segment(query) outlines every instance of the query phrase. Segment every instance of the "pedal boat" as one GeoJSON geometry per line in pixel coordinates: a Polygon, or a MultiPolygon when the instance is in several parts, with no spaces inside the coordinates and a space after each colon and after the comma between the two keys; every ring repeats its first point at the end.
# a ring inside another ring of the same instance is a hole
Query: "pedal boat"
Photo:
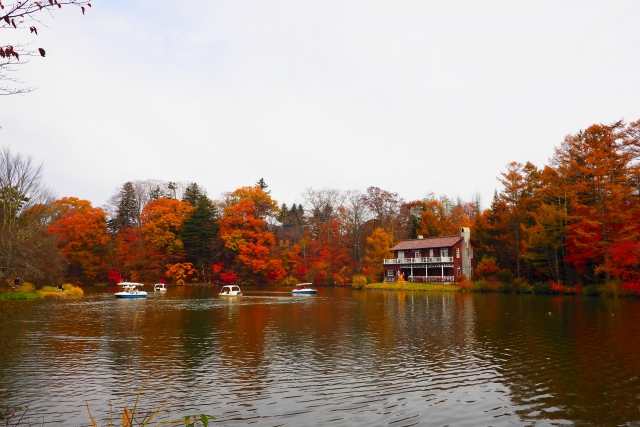
{"type": "Polygon", "coordinates": [[[127,282],[122,282],[118,284],[121,288],[120,292],[115,293],[116,298],[147,298],[147,292],[145,291],[138,290],[138,286],[139,287],[145,286],[141,283],[127,282]]]}
{"type": "Polygon", "coordinates": [[[239,287],[240,286],[234,285],[226,285],[221,288],[221,289],[218,295],[220,297],[235,297],[242,296],[242,292],[239,287]]]}
{"type": "Polygon", "coordinates": [[[316,294],[317,290],[310,287],[313,283],[300,283],[292,290],[292,294],[295,295],[305,295],[316,294]]]}

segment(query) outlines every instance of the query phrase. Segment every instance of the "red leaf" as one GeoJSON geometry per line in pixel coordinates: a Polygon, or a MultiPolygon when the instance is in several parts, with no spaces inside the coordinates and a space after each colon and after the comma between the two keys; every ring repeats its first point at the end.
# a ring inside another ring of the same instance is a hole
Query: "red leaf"
{"type": "Polygon", "coordinates": [[[85,8],[83,7],[81,7],[82,13],[84,16],[85,12],[85,8]]]}
{"type": "Polygon", "coordinates": [[[41,56],[44,57],[45,57],[45,53],[46,53],[44,49],[40,48],[38,48],[38,50],[41,56]]]}

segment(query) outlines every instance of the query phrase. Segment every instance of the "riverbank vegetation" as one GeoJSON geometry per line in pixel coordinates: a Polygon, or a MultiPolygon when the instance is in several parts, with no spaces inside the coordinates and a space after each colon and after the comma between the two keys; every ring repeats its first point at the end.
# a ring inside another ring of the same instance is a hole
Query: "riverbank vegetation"
{"type": "Polygon", "coordinates": [[[18,300],[23,299],[36,299],[48,297],[55,298],[63,298],[83,296],[84,292],[80,287],[69,284],[64,284],[62,290],[54,286],[46,286],[39,288],[30,283],[26,282],[17,287],[13,287],[5,286],[4,288],[0,288],[0,299],[18,300]]]}
{"type": "Polygon", "coordinates": [[[31,164],[31,160],[3,149],[0,167],[0,205],[2,217],[0,271],[4,279],[22,275],[33,282],[50,285],[62,279],[77,284],[116,282],[123,279],[153,283],[161,280],[177,284],[200,283],[280,283],[312,282],[318,284],[379,283],[383,277],[383,260],[391,256],[389,249],[401,239],[459,234],[460,227],[469,227],[479,261],[472,281],[458,287],[465,290],[526,293],[541,292],[640,295],[640,121],[627,124],[621,121],[609,125],[597,124],[565,137],[553,153],[548,165],[511,162],[499,176],[500,191],[495,192],[488,208],[483,210],[479,195],[468,201],[435,195],[426,186],[424,199],[407,201],[397,193],[370,186],[366,191],[308,188],[301,196],[302,202],[278,204],[264,179],[225,194],[213,201],[199,184],[150,180],[127,182],[117,189],[105,207],[95,207],[88,201],[71,197],[55,198],[40,183],[41,168],[31,164]],[[26,171],[20,179],[6,172],[11,168],[26,171]]]}

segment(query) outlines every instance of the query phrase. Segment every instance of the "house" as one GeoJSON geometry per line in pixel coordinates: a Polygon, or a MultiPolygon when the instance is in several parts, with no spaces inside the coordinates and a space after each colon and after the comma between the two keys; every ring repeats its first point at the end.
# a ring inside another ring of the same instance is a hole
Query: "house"
{"type": "Polygon", "coordinates": [[[390,282],[396,282],[401,272],[406,281],[415,281],[453,282],[460,276],[464,274],[467,278],[472,278],[477,262],[474,254],[475,246],[470,239],[470,229],[462,226],[460,236],[449,236],[425,238],[419,235],[417,239],[403,240],[392,248],[393,258],[384,260],[384,280],[390,282]]]}

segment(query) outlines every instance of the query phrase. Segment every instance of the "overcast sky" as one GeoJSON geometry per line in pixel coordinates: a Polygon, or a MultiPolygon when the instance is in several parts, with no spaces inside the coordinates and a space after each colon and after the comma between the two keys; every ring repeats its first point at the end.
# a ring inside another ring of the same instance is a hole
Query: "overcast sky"
{"type": "Polygon", "coordinates": [[[95,0],[85,16],[68,6],[46,18],[37,38],[24,30],[4,30],[0,44],[14,43],[18,35],[47,50],[47,58],[34,58],[18,72],[21,79],[39,89],[29,94],[0,97],[0,144],[44,164],[46,183],[60,196],[80,197],[101,206],[125,181],[143,179],[198,182],[214,198],[264,177],[278,203],[301,202],[305,187],[365,191],[370,185],[398,193],[407,200],[423,198],[428,192],[468,200],[478,191],[486,208],[495,190],[501,190],[496,178],[512,160],[544,165],[564,136],[593,124],[640,120],[640,1],[619,1],[513,1],[401,1],[234,1],[95,0]]]}

